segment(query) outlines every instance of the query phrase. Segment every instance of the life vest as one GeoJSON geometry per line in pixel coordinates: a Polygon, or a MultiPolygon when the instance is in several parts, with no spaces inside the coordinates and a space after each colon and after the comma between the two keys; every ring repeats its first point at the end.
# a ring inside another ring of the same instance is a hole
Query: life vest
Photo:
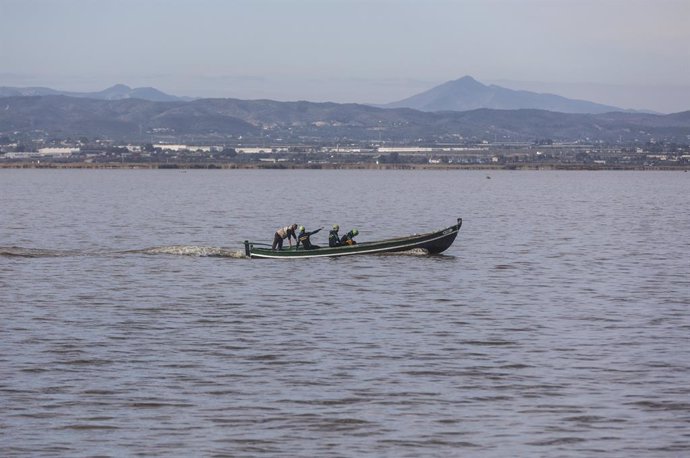
{"type": "Polygon", "coordinates": [[[341,245],[341,244],[337,230],[331,230],[329,233],[329,247],[335,247],[341,245]]]}
{"type": "Polygon", "coordinates": [[[311,249],[312,245],[311,241],[310,240],[310,235],[312,234],[306,233],[302,233],[298,240],[304,248],[305,249],[311,249]]]}

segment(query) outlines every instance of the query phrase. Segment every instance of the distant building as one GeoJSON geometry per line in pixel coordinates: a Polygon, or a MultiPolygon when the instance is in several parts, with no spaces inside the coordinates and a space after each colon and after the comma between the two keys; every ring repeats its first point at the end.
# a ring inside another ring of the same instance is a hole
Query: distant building
{"type": "Polygon", "coordinates": [[[379,147],[378,150],[379,153],[391,153],[395,152],[400,153],[429,153],[434,151],[434,148],[426,147],[379,147]]]}
{"type": "Polygon", "coordinates": [[[6,159],[21,159],[40,158],[41,154],[37,152],[7,152],[9,153],[5,153],[3,157],[6,159]]]}
{"type": "Polygon", "coordinates": [[[60,147],[48,147],[44,148],[37,149],[40,156],[59,157],[68,157],[75,153],[78,153],[80,150],[80,148],[60,147]]]}
{"type": "Polygon", "coordinates": [[[173,151],[195,151],[210,152],[215,149],[217,149],[216,147],[208,146],[185,145],[183,144],[154,144],[153,146],[155,149],[173,151]]]}
{"type": "Polygon", "coordinates": [[[237,153],[248,154],[259,154],[272,153],[287,152],[289,148],[283,147],[236,147],[235,150],[237,153]]]}

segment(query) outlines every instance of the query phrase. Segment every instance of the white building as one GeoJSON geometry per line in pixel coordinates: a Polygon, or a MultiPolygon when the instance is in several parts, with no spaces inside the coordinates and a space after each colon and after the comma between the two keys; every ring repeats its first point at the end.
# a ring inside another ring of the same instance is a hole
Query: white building
{"type": "Polygon", "coordinates": [[[235,150],[237,153],[248,154],[277,153],[280,152],[286,152],[289,150],[285,147],[236,147],[235,150]]]}
{"type": "Polygon", "coordinates": [[[379,147],[378,150],[379,153],[391,153],[395,152],[400,153],[426,153],[433,152],[435,148],[425,147],[379,147]]]}
{"type": "Polygon", "coordinates": [[[45,148],[41,148],[37,150],[40,156],[49,157],[70,157],[73,153],[77,153],[81,150],[79,148],[61,147],[49,147],[45,148]]]}
{"type": "Polygon", "coordinates": [[[4,157],[6,159],[20,159],[39,158],[41,157],[40,153],[36,152],[7,152],[9,153],[5,153],[2,157],[1,155],[0,158],[4,157]]]}
{"type": "Polygon", "coordinates": [[[152,146],[156,149],[172,151],[189,151],[196,152],[194,151],[210,152],[213,150],[218,149],[217,147],[205,146],[186,145],[180,144],[155,144],[152,146]]]}

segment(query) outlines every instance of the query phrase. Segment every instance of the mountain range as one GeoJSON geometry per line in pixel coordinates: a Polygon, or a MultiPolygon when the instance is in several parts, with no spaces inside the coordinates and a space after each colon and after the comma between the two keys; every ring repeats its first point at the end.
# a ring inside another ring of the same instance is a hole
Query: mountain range
{"type": "Polygon", "coordinates": [[[157,89],[150,87],[146,87],[132,88],[123,84],[117,84],[104,90],[96,92],[77,92],[63,91],[42,87],[0,87],[0,97],[33,96],[58,95],[63,95],[73,97],[105,100],[139,99],[151,101],[163,102],[178,101],[189,101],[194,99],[189,97],[180,97],[167,94],[157,89]]]}
{"type": "MultiPolygon", "coordinates": [[[[620,108],[582,100],[575,100],[551,94],[542,94],[528,91],[508,89],[497,85],[484,85],[470,76],[465,76],[456,80],[447,82],[402,100],[383,105],[375,105],[381,108],[411,108],[417,110],[430,112],[445,111],[468,111],[482,108],[512,110],[517,109],[538,109],[566,113],[603,113],[617,111],[627,111],[620,108]]],[[[18,88],[14,87],[0,87],[0,97],[19,96],[57,95],[104,100],[138,99],[161,102],[180,101],[191,101],[195,98],[171,95],[151,87],[130,88],[122,83],[98,92],[70,92],[41,87],[18,88]]]]}
{"type": "Polygon", "coordinates": [[[589,113],[594,114],[618,111],[627,111],[620,108],[582,100],[571,99],[552,94],[543,94],[529,91],[508,89],[497,85],[484,85],[470,76],[465,76],[456,80],[447,82],[420,93],[399,101],[383,105],[386,108],[410,108],[423,111],[466,111],[484,108],[509,110],[522,109],[538,109],[566,113],[589,113]]]}
{"type": "Polygon", "coordinates": [[[383,106],[346,103],[281,102],[268,100],[213,99],[192,99],[166,94],[154,88],[133,88],[119,84],[99,92],[77,93],[37,87],[29,88],[0,87],[0,134],[63,137],[104,137],[128,141],[150,141],[154,138],[220,140],[242,137],[244,141],[266,141],[272,138],[298,143],[318,141],[391,141],[403,143],[469,140],[474,141],[532,141],[536,140],[630,142],[666,140],[686,144],[690,138],[690,111],[670,115],[625,111],[615,107],[548,94],[512,90],[492,85],[486,86],[468,75],[403,100],[383,106]]]}

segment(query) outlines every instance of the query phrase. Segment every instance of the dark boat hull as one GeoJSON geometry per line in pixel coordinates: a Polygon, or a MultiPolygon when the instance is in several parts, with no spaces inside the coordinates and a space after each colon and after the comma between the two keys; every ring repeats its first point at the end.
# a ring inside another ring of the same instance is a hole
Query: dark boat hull
{"type": "Polygon", "coordinates": [[[275,250],[255,246],[252,242],[245,241],[245,252],[248,257],[255,258],[301,258],[346,256],[366,254],[377,254],[406,251],[416,249],[424,250],[430,254],[438,254],[449,248],[453,243],[462,224],[462,219],[458,218],[457,224],[441,230],[424,234],[396,238],[373,242],[365,242],[354,245],[335,247],[326,247],[310,250],[292,248],[280,250],[275,250]]]}

